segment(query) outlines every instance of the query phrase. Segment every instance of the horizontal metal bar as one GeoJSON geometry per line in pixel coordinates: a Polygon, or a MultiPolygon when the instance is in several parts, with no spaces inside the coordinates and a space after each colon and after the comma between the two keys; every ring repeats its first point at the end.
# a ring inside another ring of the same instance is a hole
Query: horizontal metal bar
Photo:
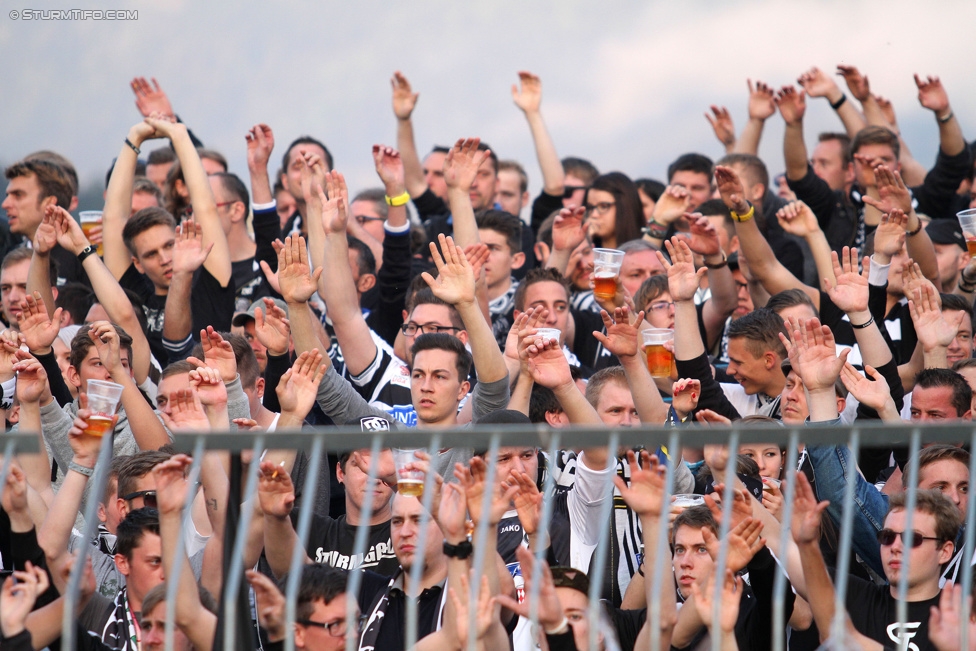
{"type": "Polygon", "coordinates": [[[27,432],[20,430],[16,431],[10,431],[3,433],[4,444],[13,441],[14,454],[29,453],[37,453],[39,450],[39,438],[37,432],[27,432]]]}
{"type": "MultiPolygon", "coordinates": [[[[786,446],[791,430],[796,429],[802,442],[807,445],[824,444],[835,445],[848,443],[852,425],[784,427],[751,423],[728,426],[689,426],[679,428],[681,445],[698,446],[710,443],[725,444],[732,432],[738,432],[740,443],[779,442],[786,446]]],[[[239,451],[252,448],[256,437],[266,435],[268,448],[295,449],[309,449],[315,437],[325,434],[327,449],[333,452],[361,449],[369,446],[372,434],[351,428],[324,427],[304,430],[281,430],[269,435],[263,432],[234,432],[210,433],[206,439],[208,449],[239,451]]],[[[487,449],[494,434],[500,434],[500,446],[516,446],[533,443],[546,450],[554,430],[544,425],[526,426],[491,426],[438,430],[442,437],[441,446],[487,449]]],[[[566,448],[606,445],[612,434],[616,434],[621,445],[654,447],[666,445],[672,432],[670,427],[655,426],[634,428],[560,428],[561,445],[566,448]]],[[[886,446],[908,444],[917,424],[892,425],[876,421],[860,421],[855,425],[860,432],[862,446],[882,445],[886,446]]],[[[921,442],[969,442],[975,426],[968,422],[950,423],[921,427],[921,442]]],[[[432,435],[430,431],[413,428],[402,429],[383,433],[385,444],[400,447],[428,447],[432,435]]],[[[178,451],[191,452],[196,435],[177,434],[173,443],[178,451]]]]}

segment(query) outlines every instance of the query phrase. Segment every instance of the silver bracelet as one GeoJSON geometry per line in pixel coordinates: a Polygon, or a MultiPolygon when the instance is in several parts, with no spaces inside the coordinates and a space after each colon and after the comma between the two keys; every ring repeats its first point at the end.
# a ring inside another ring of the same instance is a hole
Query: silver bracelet
{"type": "Polygon", "coordinates": [[[91,477],[94,472],[94,468],[85,467],[73,461],[69,463],[68,470],[77,472],[87,477],[91,477]]]}

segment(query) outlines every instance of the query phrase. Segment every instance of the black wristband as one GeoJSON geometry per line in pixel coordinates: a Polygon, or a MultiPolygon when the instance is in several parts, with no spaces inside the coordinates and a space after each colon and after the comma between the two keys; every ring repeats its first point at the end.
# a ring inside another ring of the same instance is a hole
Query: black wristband
{"type": "Polygon", "coordinates": [[[86,258],[93,254],[97,253],[97,249],[94,245],[90,245],[84,249],[77,255],[79,262],[83,263],[86,258]]]}
{"type": "Polygon", "coordinates": [[[868,327],[875,322],[873,314],[870,319],[866,322],[862,324],[857,324],[851,323],[851,327],[855,329],[863,329],[868,327]]]}
{"type": "Polygon", "coordinates": [[[841,98],[835,102],[830,103],[831,108],[836,111],[845,103],[847,99],[846,94],[842,94],[841,98]]]}
{"type": "Polygon", "coordinates": [[[443,544],[443,553],[448,557],[455,558],[459,560],[464,560],[470,557],[473,552],[473,546],[471,542],[467,540],[465,540],[456,545],[452,545],[445,540],[443,544]]]}
{"type": "Polygon", "coordinates": [[[126,137],[124,142],[127,145],[138,155],[142,153],[141,152],[140,148],[135,145],[126,137]]]}

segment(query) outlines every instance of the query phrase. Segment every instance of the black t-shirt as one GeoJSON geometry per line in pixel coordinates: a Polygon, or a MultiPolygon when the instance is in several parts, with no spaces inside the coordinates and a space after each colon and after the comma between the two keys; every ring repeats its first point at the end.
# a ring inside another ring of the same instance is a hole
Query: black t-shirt
{"type": "Polygon", "coordinates": [[[596,312],[571,310],[575,323],[575,337],[573,343],[573,351],[584,368],[589,369],[593,372],[612,366],[620,365],[618,359],[593,336],[594,331],[604,332],[602,316],[596,312]]]}
{"type": "MultiPolygon", "coordinates": [[[[406,594],[398,587],[391,587],[389,591],[388,599],[374,644],[370,645],[373,649],[384,651],[403,651],[406,643],[406,594]]],[[[419,595],[418,606],[417,639],[421,639],[438,630],[442,603],[444,598],[443,585],[436,585],[425,590],[419,595]]],[[[389,584],[389,579],[366,570],[363,574],[363,581],[359,596],[359,601],[362,614],[368,618],[389,584]]],[[[363,627],[370,628],[368,623],[363,627]]]]}
{"type": "Polygon", "coordinates": [[[245,312],[254,301],[265,296],[271,296],[271,291],[256,259],[254,257],[232,263],[232,277],[235,289],[235,312],[245,312]]]}
{"type": "MultiPolygon", "coordinates": [[[[307,554],[313,562],[326,564],[341,569],[367,569],[378,574],[389,577],[393,575],[399,567],[393,548],[390,536],[390,521],[371,526],[366,553],[361,560],[351,558],[357,527],[347,523],[345,515],[336,519],[313,513],[309,537],[306,543],[307,554]]],[[[297,522],[297,508],[291,515],[293,522],[297,522]]]]}
{"type": "Polygon", "coordinates": [[[623,610],[612,606],[606,602],[602,602],[609,615],[618,639],[621,651],[633,651],[637,637],[646,619],[646,609],[634,610],[623,610]]]}
{"type": "Polygon", "coordinates": [[[928,638],[930,608],[939,604],[940,594],[924,601],[908,602],[907,620],[902,631],[898,629],[897,601],[891,594],[892,587],[888,585],[880,586],[852,575],[849,579],[846,601],[846,607],[856,630],[885,646],[898,648],[903,637],[908,639],[908,648],[914,651],[935,651],[935,647],[928,638]]]}

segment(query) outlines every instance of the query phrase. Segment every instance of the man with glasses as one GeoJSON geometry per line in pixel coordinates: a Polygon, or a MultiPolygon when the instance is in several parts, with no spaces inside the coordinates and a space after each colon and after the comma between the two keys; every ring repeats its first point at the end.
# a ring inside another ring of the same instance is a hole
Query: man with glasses
{"type": "MultiPolygon", "coordinates": [[[[313,649],[317,651],[339,651],[345,649],[346,635],[350,633],[358,637],[359,631],[348,632],[346,621],[346,600],[347,572],[324,564],[308,564],[303,567],[296,606],[296,623],[294,633],[295,648],[300,649],[313,649]]],[[[354,621],[359,624],[362,617],[358,617],[354,621]]]]}

